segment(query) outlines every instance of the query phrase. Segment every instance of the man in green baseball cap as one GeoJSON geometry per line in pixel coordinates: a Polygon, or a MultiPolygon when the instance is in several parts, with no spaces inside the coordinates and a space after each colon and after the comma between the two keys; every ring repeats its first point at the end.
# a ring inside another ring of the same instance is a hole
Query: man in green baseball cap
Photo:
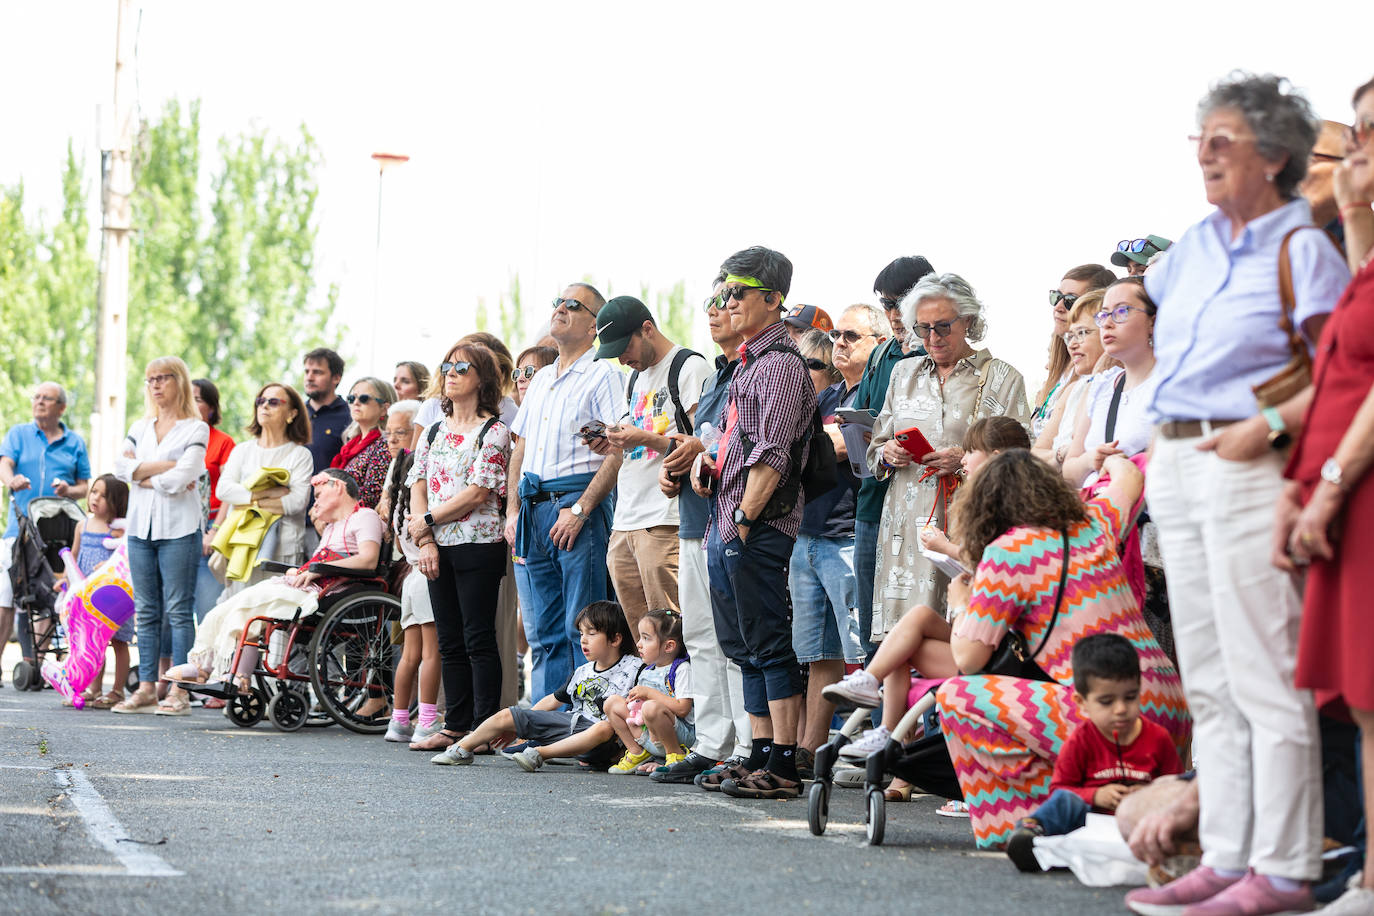
{"type": "Polygon", "coordinates": [[[1150,260],[1156,254],[1166,250],[1173,244],[1169,239],[1154,235],[1149,235],[1142,239],[1124,240],[1118,243],[1117,250],[1111,256],[1111,264],[1122,267],[1127,267],[1129,276],[1142,276],[1150,260]]]}

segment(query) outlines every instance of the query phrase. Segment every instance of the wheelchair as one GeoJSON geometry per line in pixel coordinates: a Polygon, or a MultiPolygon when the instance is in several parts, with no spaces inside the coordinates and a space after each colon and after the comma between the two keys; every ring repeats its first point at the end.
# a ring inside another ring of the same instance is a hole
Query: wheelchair
{"type": "MultiPolygon", "coordinates": [[[[307,569],[324,577],[340,578],[320,596],[317,609],[306,617],[298,610],[290,620],[264,616],[252,617],[244,627],[226,681],[203,683],[174,680],[175,685],[192,693],[226,700],[225,716],[236,725],[250,728],[266,718],[280,731],[293,732],[305,726],[337,724],[360,734],[380,734],[387,728],[399,651],[394,634],[399,632],[401,602],[385,588],[390,564],[385,551],[376,570],[357,570],[314,562],[307,569]],[[359,713],[368,700],[385,699],[382,709],[373,716],[359,713]],[[248,686],[238,685],[239,677],[248,677],[248,686]]],[[[279,574],[292,567],[264,560],[258,567],[279,574]]]]}

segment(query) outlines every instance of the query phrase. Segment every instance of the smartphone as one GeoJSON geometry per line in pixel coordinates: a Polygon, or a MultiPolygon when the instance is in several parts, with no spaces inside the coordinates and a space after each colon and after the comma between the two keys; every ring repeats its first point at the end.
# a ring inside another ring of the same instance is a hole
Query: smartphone
{"type": "Polygon", "coordinates": [[[714,493],[715,483],[716,479],[712,473],[711,468],[707,466],[703,460],[704,453],[698,455],[694,462],[692,471],[696,476],[698,483],[709,493],[714,493]]]}
{"type": "Polygon", "coordinates": [[[600,420],[593,420],[581,427],[579,434],[583,439],[589,442],[594,439],[602,438],[606,438],[606,424],[600,420]]]}
{"type": "Polygon", "coordinates": [[[929,442],[918,427],[912,427],[905,430],[900,431],[895,435],[896,440],[915,462],[920,462],[923,457],[937,450],[929,442]]]}

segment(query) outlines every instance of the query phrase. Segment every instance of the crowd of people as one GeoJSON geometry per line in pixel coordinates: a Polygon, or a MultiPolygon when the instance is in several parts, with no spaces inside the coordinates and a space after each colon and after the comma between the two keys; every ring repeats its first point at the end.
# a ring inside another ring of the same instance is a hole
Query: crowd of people
{"type": "Polygon", "coordinates": [[[1320,121],[1284,79],[1236,73],[1214,85],[1198,106],[1197,160],[1210,213],[1173,241],[1154,234],[1120,242],[1107,260],[1069,268],[1050,292],[1043,385],[980,345],[992,319],[969,279],[908,255],[881,267],[867,302],[836,309],[789,302],[793,265],[781,252],[754,246],[725,257],[701,308],[716,353],[702,355],[670,339],[643,302],[575,281],[554,297],[547,335],[519,352],[486,332],[462,337],[434,364],[400,362],[391,381],[362,375],[340,396],[345,362],[329,348],[304,354],[302,392],[281,379],[262,386],[243,442],[218,429],[219,392],[174,356],[146,366],[146,404],[111,472],[94,479],[79,436],[61,422],[67,395],[55,382],[34,389],[32,422],[11,428],[0,451],[0,480],[11,492],[10,528],[35,494],[88,499],[79,564],[123,516],[137,610],[135,631],[116,635],[114,689],[88,698],[115,713],[191,714],[191,702],[163,676],[202,680],[222,670],[245,613],[265,601],[310,602],[326,588],[307,559],[371,569],[390,543],[404,639],[391,707],[380,697],[368,712],[390,720],[385,737],[455,766],[500,753],[529,772],[560,756],[738,798],[796,799],[840,707],[874,708],[873,726],[849,746],[858,758],[891,741],[919,682],[933,689],[945,753],[891,781],[888,800],[909,801],[914,789],[950,799],[940,813],[968,819],[978,848],[1005,849],[1028,871],[1035,838],[1079,826],[1088,811],[1114,812],[1133,850],[1156,866],[1191,843],[1201,849],[1196,868],[1125,898],[1136,913],[1255,914],[1310,910],[1319,899],[1334,913],[1374,913],[1374,869],[1359,856],[1323,884],[1323,841],[1364,848],[1363,804],[1374,784],[1374,684],[1367,664],[1374,637],[1361,605],[1368,471],[1374,457],[1374,80],[1356,90],[1354,127],[1320,121]],[[136,635],[138,689],[119,692],[136,635]],[[294,567],[280,579],[256,571],[255,555],[294,567]]]}

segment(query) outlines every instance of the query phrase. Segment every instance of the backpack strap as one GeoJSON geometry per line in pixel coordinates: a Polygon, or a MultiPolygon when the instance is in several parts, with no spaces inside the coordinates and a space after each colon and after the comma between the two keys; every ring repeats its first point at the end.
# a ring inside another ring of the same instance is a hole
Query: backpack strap
{"type": "Polygon", "coordinates": [[[426,435],[426,442],[427,446],[432,447],[434,441],[440,427],[444,421],[442,418],[435,421],[429,428],[426,435]]]}
{"type": "Polygon", "coordinates": [[[1126,380],[1126,374],[1123,370],[1116,383],[1110,403],[1105,426],[1105,442],[1113,442],[1119,407],[1123,396],[1126,380]]]}
{"type": "MultiPolygon", "coordinates": [[[[678,432],[690,434],[693,429],[692,422],[682,403],[679,383],[681,371],[687,360],[694,356],[705,359],[698,352],[683,347],[675,353],[669,368],[668,379],[668,390],[676,411],[674,418],[678,432]]],[[[641,372],[635,370],[630,375],[626,389],[627,405],[633,405],[634,387],[641,372]]]]}
{"type": "Polygon", "coordinates": [[[681,664],[688,660],[681,657],[677,657],[672,660],[666,679],[666,683],[672,696],[676,696],[676,673],[681,664]]]}

